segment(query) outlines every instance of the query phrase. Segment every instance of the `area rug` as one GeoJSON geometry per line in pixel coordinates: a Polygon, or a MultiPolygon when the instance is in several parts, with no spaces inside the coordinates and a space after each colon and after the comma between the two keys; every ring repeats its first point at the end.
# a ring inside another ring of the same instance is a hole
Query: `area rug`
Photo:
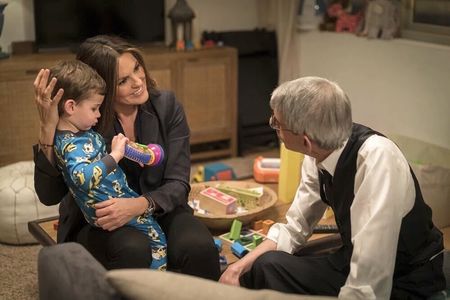
{"type": "Polygon", "coordinates": [[[16,300],[29,299],[38,299],[37,266],[37,255],[42,246],[38,245],[14,246],[10,245],[0,244],[0,299],[16,300]]]}

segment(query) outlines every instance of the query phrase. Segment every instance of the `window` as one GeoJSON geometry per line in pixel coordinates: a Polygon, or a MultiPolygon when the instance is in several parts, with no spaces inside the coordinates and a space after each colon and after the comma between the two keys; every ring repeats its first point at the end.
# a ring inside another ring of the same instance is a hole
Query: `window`
{"type": "Polygon", "coordinates": [[[443,44],[450,45],[450,0],[403,0],[402,23],[402,37],[412,39],[443,44]]]}

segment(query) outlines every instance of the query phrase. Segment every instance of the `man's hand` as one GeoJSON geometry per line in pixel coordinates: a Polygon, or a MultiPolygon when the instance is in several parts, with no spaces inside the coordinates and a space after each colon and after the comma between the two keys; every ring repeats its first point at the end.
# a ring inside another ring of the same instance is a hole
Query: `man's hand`
{"type": "Polygon", "coordinates": [[[97,221],[97,225],[106,230],[111,231],[123,226],[131,220],[132,218],[142,214],[145,210],[148,205],[147,200],[143,197],[139,197],[137,198],[114,198],[95,204],[97,221]]]}
{"type": "Polygon", "coordinates": [[[256,259],[261,255],[265,253],[276,249],[276,243],[271,240],[266,239],[252,251],[242,258],[236,262],[230,265],[221,276],[219,280],[220,283],[223,283],[236,286],[240,286],[239,279],[241,275],[250,270],[251,267],[256,259]]]}
{"type": "Polygon", "coordinates": [[[243,272],[243,270],[240,266],[239,261],[237,262],[232,264],[227,267],[227,268],[221,276],[219,280],[220,283],[222,283],[235,286],[240,286],[239,279],[243,272]]]}

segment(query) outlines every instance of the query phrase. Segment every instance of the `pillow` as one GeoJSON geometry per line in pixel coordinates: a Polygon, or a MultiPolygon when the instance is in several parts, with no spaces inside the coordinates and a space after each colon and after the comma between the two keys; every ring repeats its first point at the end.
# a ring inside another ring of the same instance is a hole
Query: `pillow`
{"type": "Polygon", "coordinates": [[[58,215],[58,205],[48,206],[41,204],[35,192],[34,185],[34,163],[31,161],[23,161],[1,167],[0,170],[0,242],[10,244],[21,244],[36,243],[36,239],[28,232],[28,222],[33,220],[50,217],[58,215]]]}
{"type": "Polygon", "coordinates": [[[327,297],[303,296],[291,294],[287,294],[269,290],[252,290],[231,286],[200,278],[171,272],[163,272],[146,269],[122,269],[109,271],[106,274],[107,281],[123,295],[126,299],[141,300],[172,300],[176,299],[195,300],[240,300],[283,299],[287,300],[316,299],[335,299],[327,297]]]}

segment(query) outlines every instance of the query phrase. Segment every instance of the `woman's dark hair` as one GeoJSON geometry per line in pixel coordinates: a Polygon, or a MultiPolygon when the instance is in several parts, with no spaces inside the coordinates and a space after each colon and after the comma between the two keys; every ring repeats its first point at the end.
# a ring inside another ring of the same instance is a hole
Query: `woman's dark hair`
{"type": "Polygon", "coordinates": [[[145,72],[147,88],[149,91],[149,96],[153,92],[157,90],[155,80],[151,78],[145,65],[143,57],[139,49],[120,38],[115,36],[100,35],[86,39],[80,46],[76,58],[94,68],[97,72],[106,82],[106,92],[104,102],[100,108],[101,116],[97,125],[96,129],[101,135],[110,131],[114,120],[113,102],[116,94],[117,84],[118,60],[121,55],[125,53],[129,53],[133,55],[145,72]]]}

